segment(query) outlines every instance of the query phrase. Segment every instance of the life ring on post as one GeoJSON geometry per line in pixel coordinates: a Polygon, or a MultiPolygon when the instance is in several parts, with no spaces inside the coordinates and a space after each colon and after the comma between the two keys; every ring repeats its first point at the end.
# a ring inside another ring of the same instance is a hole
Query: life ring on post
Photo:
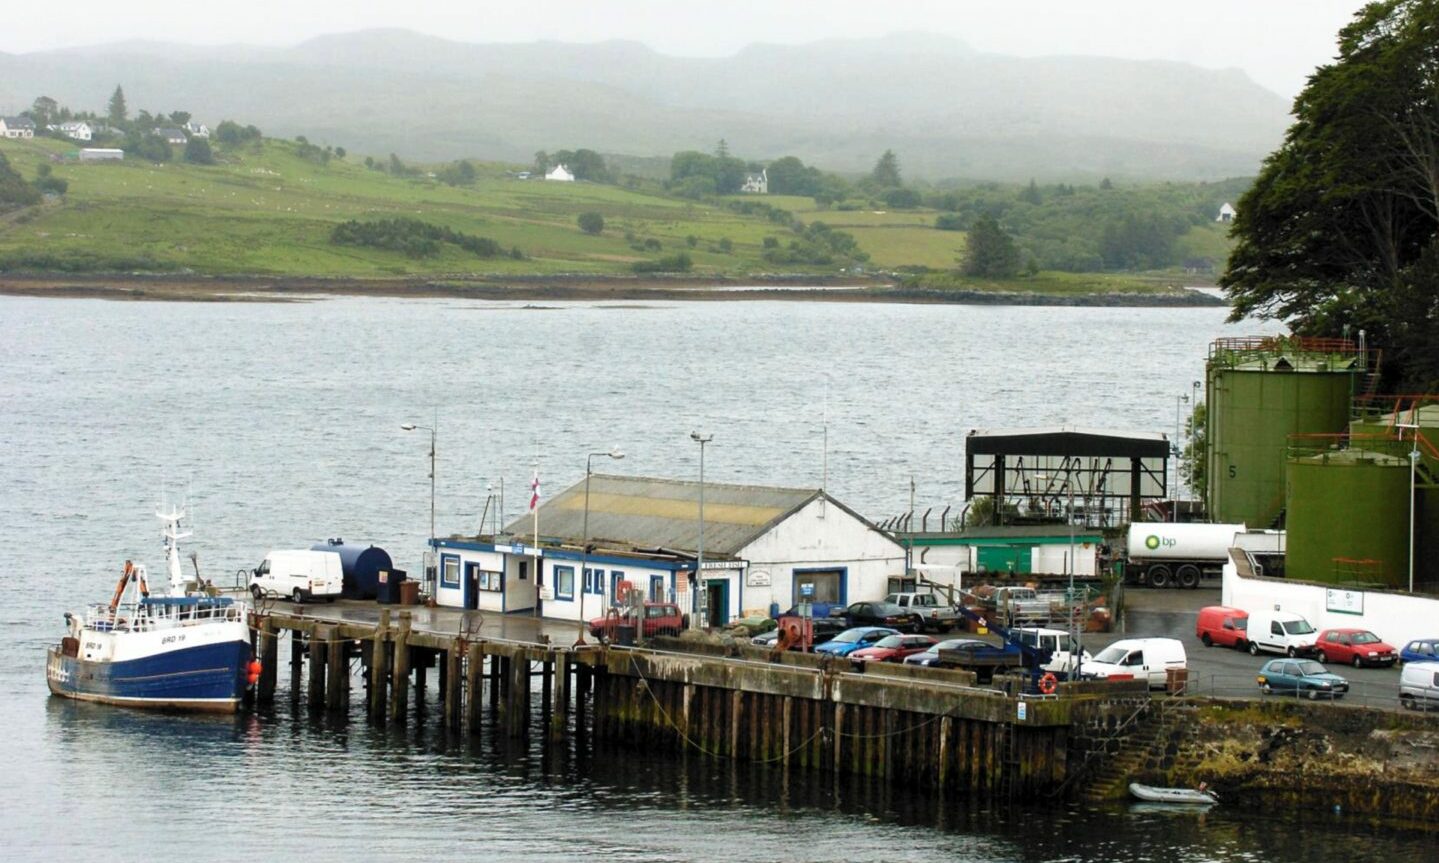
{"type": "Polygon", "coordinates": [[[1056,676],[1051,672],[1046,672],[1039,680],[1037,685],[1040,693],[1047,695],[1054,694],[1057,688],[1058,680],[1056,676]]]}

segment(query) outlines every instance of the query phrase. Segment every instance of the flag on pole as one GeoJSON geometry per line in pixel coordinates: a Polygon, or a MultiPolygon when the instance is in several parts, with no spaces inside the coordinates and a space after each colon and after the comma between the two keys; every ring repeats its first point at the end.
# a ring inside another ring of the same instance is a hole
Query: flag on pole
{"type": "Polygon", "coordinates": [[[536,470],[531,484],[532,492],[529,507],[531,511],[535,511],[540,500],[540,481],[536,470]]]}

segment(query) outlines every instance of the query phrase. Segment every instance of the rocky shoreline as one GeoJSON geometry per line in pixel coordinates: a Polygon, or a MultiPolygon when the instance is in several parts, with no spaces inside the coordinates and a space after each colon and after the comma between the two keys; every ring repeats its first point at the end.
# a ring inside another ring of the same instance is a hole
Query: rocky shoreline
{"type": "Polygon", "coordinates": [[[993,305],[1134,307],[1198,307],[1227,305],[1222,299],[1198,291],[1182,289],[1148,293],[1057,294],[955,290],[909,287],[871,278],[826,276],[688,277],[641,277],[596,275],[370,279],[303,277],[160,275],[80,275],[0,274],[0,295],[180,302],[288,302],[330,296],[357,296],[411,298],[455,298],[506,301],[719,301],[752,300],[993,305]]]}

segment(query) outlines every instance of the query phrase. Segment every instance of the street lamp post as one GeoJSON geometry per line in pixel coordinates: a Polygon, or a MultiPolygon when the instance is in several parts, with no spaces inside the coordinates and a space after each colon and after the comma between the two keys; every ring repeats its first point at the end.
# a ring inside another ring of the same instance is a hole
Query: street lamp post
{"type": "MultiPolygon", "coordinates": [[[[411,423],[404,423],[399,427],[406,431],[421,430],[430,432],[430,449],[429,453],[430,463],[430,546],[434,547],[436,533],[435,528],[436,451],[436,440],[437,432],[435,426],[428,427],[411,423]]],[[[434,584],[429,585],[431,597],[434,595],[434,584]]],[[[426,577],[429,582],[429,572],[426,577]]]]}
{"type": "Polygon", "coordinates": [[[587,454],[585,475],[582,550],[579,596],[578,633],[576,644],[584,644],[585,619],[584,614],[584,605],[588,572],[589,534],[588,525],[590,490],[590,480],[592,473],[592,459],[597,456],[606,456],[616,460],[623,459],[625,455],[617,446],[608,451],[596,451],[587,454]]]}
{"type": "Polygon", "coordinates": [[[1178,522],[1179,499],[1181,492],[1180,465],[1182,451],[1180,447],[1182,404],[1189,402],[1189,395],[1176,395],[1176,411],[1175,434],[1172,449],[1175,461],[1174,466],[1174,494],[1171,503],[1171,521],[1178,522]]]}
{"type": "Polygon", "coordinates": [[[1404,428],[1410,430],[1412,442],[1411,451],[1409,455],[1411,471],[1410,481],[1409,520],[1408,590],[1412,594],[1414,590],[1415,527],[1415,504],[1417,480],[1417,467],[1419,455],[1417,442],[1420,428],[1417,423],[1396,423],[1396,427],[1400,429],[1401,441],[1404,428]]]}
{"type": "Polygon", "coordinates": [[[699,528],[696,569],[691,592],[691,629],[700,629],[699,610],[699,592],[702,584],[701,580],[704,561],[704,521],[705,499],[705,445],[713,440],[713,434],[691,431],[690,438],[700,445],[699,515],[699,528]]]}

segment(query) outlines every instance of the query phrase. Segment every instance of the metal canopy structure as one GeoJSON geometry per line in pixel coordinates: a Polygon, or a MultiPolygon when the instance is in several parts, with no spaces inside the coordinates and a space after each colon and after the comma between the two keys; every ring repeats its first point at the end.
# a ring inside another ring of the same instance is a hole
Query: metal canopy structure
{"type": "Polygon", "coordinates": [[[991,522],[996,524],[1078,519],[1085,525],[1101,526],[1139,519],[1145,501],[1166,499],[1171,443],[1164,434],[1122,433],[1067,427],[971,430],[966,438],[966,500],[986,496],[994,499],[991,522]],[[1073,513],[1066,517],[1072,494],[1073,513]]]}

